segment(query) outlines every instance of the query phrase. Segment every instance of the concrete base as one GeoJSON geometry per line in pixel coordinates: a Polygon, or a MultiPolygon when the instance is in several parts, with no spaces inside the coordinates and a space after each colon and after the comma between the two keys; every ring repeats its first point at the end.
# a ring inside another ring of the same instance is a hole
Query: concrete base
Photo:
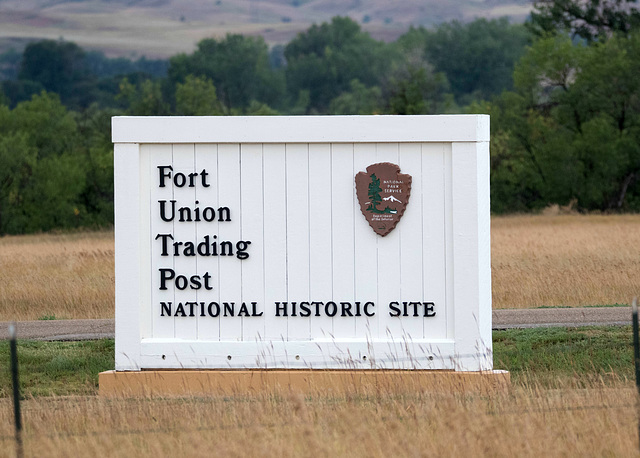
{"type": "Polygon", "coordinates": [[[378,370],[146,370],[133,372],[106,371],[99,374],[99,395],[107,397],[173,396],[248,395],[282,394],[294,392],[309,395],[376,395],[424,392],[488,393],[510,390],[510,373],[505,371],[467,372],[442,371],[378,370]]]}

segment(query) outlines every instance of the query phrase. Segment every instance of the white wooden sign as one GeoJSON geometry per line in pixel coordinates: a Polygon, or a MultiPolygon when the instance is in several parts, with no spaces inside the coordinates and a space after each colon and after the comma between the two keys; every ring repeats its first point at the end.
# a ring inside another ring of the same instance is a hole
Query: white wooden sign
{"type": "Polygon", "coordinates": [[[471,371],[492,370],[489,182],[489,117],[484,115],[447,116],[223,117],[113,117],[113,139],[115,148],[116,270],[116,370],[139,370],[145,368],[218,368],[447,369],[471,371]],[[365,217],[366,211],[395,214],[394,179],[368,185],[370,201],[359,205],[354,176],[378,163],[392,163],[411,178],[410,196],[397,227],[383,237],[374,231],[365,217]]]}

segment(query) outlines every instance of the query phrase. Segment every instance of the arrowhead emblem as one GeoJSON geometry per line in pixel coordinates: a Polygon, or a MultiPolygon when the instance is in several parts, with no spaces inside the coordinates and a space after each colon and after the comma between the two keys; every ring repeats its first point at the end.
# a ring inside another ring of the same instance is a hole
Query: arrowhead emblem
{"type": "Polygon", "coordinates": [[[394,229],[403,215],[410,197],[411,183],[411,176],[407,174],[401,174],[399,165],[385,162],[371,165],[367,167],[366,172],[358,172],[355,177],[356,194],[363,214],[374,231],[384,237],[394,229]]]}

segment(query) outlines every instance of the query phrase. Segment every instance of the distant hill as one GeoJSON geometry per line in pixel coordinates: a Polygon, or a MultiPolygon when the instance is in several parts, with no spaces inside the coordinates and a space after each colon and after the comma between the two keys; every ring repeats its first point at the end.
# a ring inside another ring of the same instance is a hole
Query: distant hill
{"type": "Polygon", "coordinates": [[[0,4],[0,52],[13,47],[21,48],[29,40],[46,38],[73,41],[86,48],[102,50],[109,56],[140,57],[168,57],[180,52],[190,52],[199,40],[206,37],[221,37],[228,33],[262,35],[269,44],[285,43],[314,23],[321,23],[337,15],[348,16],[357,21],[375,38],[389,41],[395,39],[411,26],[429,26],[452,20],[469,21],[479,17],[493,18],[507,16],[518,22],[522,22],[531,9],[531,2],[525,0],[248,0],[2,0],[0,4]]]}

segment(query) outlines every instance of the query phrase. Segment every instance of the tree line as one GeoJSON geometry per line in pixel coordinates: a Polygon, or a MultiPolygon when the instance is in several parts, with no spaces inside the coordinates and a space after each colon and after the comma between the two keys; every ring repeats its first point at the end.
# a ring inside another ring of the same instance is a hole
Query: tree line
{"type": "Polygon", "coordinates": [[[427,114],[454,113],[487,113],[492,116],[491,173],[492,211],[500,213],[540,209],[552,203],[574,205],[578,210],[637,211],[640,207],[640,150],[638,67],[640,44],[638,13],[631,0],[614,2],[561,0],[537,2],[528,23],[511,25],[506,19],[446,23],[432,29],[412,28],[393,43],[374,40],[349,18],[338,17],[305,30],[287,44],[269,48],[262,38],[230,34],[222,39],[202,39],[193,52],[179,54],[167,60],[110,59],[99,53],[85,51],[72,42],[48,40],[30,43],[21,55],[11,51],[0,56],[0,191],[0,234],[113,224],[113,172],[109,122],[112,115],[427,114]]]}
{"type": "Polygon", "coordinates": [[[491,161],[491,183],[492,211],[497,212],[529,211],[542,208],[552,203],[572,206],[581,211],[640,211],[640,14],[634,0],[600,1],[559,0],[538,2],[529,27],[536,39],[516,65],[513,74],[514,87],[487,102],[474,103],[470,111],[490,113],[492,126],[491,161]]]}
{"type": "Polygon", "coordinates": [[[506,19],[487,21],[482,18],[466,25],[455,21],[431,30],[414,27],[392,44],[374,40],[349,18],[335,17],[330,22],[312,26],[285,46],[279,45],[270,49],[262,38],[232,34],[220,39],[205,39],[199,42],[194,52],[178,54],[166,61],[109,59],[96,52],[87,53],[74,43],[48,40],[30,43],[19,59],[13,51],[0,56],[0,75],[5,76],[1,86],[7,103],[12,107],[44,90],[58,94],[63,104],[71,110],[81,111],[94,104],[102,108],[116,108],[136,115],[207,114],[253,114],[257,112],[296,114],[373,113],[432,113],[457,110],[474,98],[487,98],[511,87],[511,75],[514,64],[530,42],[530,35],[522,24],[511,25],[506,19]],[[204,99],[197,104],[192,99],[194,91],[204,91],[204,99]]]}

